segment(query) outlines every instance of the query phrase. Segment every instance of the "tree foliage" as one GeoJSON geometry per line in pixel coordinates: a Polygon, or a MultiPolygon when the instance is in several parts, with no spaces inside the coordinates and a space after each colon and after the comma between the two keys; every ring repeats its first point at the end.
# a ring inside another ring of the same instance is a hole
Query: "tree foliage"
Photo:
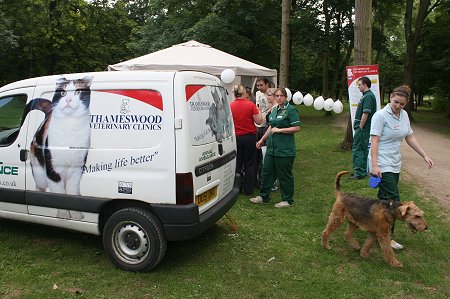
{"type": "Polygon", "coordinates": [[[425,24],[423,42],[422,46],[419,50],[418,54],[417,75],[417,89],[423,94],[429,94],[433,95],[433,106],[439,110],[445,110],[450,118],[450,87],[449,83],[450,73],[450,29],[449,25],[450,7],[450,3],[446,2],[436,8],[436,14],[434,18],[425,24]]]}
{"type": "MultiPolygon", "coordinates": [[[[2,48],[2,58],[0,62],[0,84],[21,79],[49,74],[105,70],[107,65],[142,55],[190,40],[196,40],[232,54],[279,71],[281,27],[281,0],[263,0],[259,1],[241,0],[88,0],[0,0],[0,37],[2,48]]],[[[345,66],[354,64],[353,40],[354,28],[354,0],[291,0],[290,31],[289,87],[316,95],[320,94],[334,98],[345,98],[346,90],[345,66]]],[[[406,43],[404,26],[405,2],[382,0],[373,0],[372,23],[372,63],[379,64],[382,93],[387,92],[404,81],[402,72],[406,59],[406,43]]],[[[417,48],[417,75],[414,81],[417,93],[434,95],[437,99],[447,99],[448,92],[445,80],[448,75],[448,41],[449,5],[447,0],[445,5],[439,6],[436,11],[429,11],[429,16],[422,29],[423,41],[417,48]]],[[[447,107],[444,100],[435,103],[440,108],[447,107]]],[[[429,1],[436,4],[440,0],[429,1]]]]}
{"type": "Polygon", "coordinates": [[[278,60],[273,58],[279,52],[280,2],[267,0],[257,2],[245,0],[221,0],[217,1],[205,0],[192,1],[174,0],[169,1],[163,0],[151,1],[149,6],[147,22],[142,26],[135,29],[133,39],[128,46],[138,55],[142,55],[193,39],[237,56],[254,61],[272,68],[278,68],[278,60]]]}
{"type": "Polygon", "coordinates": [[[50,74],[100,70],[104,70],[109,62],[131,57],[126,47],[131,30],[135,23],[129,16],[125,8],[126,1],[117,1],[113,7],[106,1],[95,1],[87,2],[83,0],[3,0],[1,4],[1,10],[9,21],[9,29],[12,35],[17,37],[17,46],[7,48],[3,51],[2,64],[2,70],[0,82],[5,83],[25,78],[50,74]]]}

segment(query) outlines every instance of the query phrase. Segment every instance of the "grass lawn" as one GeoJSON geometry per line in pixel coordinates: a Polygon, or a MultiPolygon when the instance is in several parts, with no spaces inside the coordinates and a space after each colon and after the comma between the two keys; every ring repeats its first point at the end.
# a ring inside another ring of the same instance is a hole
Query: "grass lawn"
{"type": "MultiPolygon", "coordinates": [[[[38,226],[5,221],[0,221],[0,297],[5,298],[294,298],[450,298],[450,272],[449,259],[450,225],[437,215],[442,212],[435,203],[421,200],[415,187],[400,183],[402,198],[412,200],[424,210],[430,228],[423,233],[411,234],[403,222],[397,222],[395,238],[406,247],[396,255],[405,268],[393,269],[384,262],[379,246],[375,246],[369,259],[364,259],[345,242],[343,235],[345,227],[341,227],[331,238],[332,250],[324,250],[320,244],[320,236],[334,201],[333,181],[337,172],[351,169],[351,153],[337,149],[345,133],[343,129],[333,125],[335,117],[325,117],[324,113],[301,105],[302,130],[296,135],[298,146],[295,164],[296,202],[292,208],[276,209],[272,205],[279,201],[279,191],[274,193],[270,205],[253,205],[246,196],[241,196],[230,212],[240,229],[233,234],[228,221],[222,220],[198,238],[192,241],[169,243],[167,254],[159,266],[149,273],[134,273],[118,270],[107,259],[99,237],[38,226]]],[[[341,182],[343,190],[376,197],[376,190],[369,188],[366,180],[351,181],[344,176],[341,182]]],[[[357,238],[362,241],[366,235],[358,231],[357,238]]]]}

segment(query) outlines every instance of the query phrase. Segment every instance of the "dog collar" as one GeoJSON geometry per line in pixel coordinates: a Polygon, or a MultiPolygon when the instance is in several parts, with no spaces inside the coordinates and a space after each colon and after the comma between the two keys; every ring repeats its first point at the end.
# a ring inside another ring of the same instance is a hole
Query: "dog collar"
{"type": "Polygon", "coordinates": [[[395,215],[395,209],[393,203],[395,202],[392,200],[390,200],[389,208],[392,214],[395,215]]]}
{"type": "Polygon", "coordinates": [[[393,202],[394,201],[390,200],[390,205],[389,205],[391,210],[393,210],[393,202]]]}

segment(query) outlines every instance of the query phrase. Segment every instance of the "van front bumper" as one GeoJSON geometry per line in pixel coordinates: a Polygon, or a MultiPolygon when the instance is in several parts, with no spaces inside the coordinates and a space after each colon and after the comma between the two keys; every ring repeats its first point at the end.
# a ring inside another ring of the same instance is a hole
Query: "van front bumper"
{"type": "Polygon", "coordinates": [[[219,202],[209,209],[200,215],[199,214],[198,205],[194,203],[186,205],[160,205],[156,204],[152,205],[153,211],[163,224],[167,240],[172,241],[177,241],[193,239],[205,231],[214,224],[230,210],[236,201],[239,194],[241,179],[239,174],[236,174],[232,190],[219,202]]]}

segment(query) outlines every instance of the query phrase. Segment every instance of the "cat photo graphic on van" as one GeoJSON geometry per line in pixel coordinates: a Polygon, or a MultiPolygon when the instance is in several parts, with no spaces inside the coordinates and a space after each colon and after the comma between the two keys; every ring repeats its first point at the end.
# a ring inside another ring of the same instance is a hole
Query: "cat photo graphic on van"
{"type": "Polygon", "coordinates": [[[216,137],[216,141],[221,142],[223,139],[231,134],[231,130],[229,118],[231,117],[231,111],[229,107],[223,103],[226,98],[226,90],[222,94],[220,89],[216,88],[212,88],[211,93],[214,103],[211,104],[209,112],[209,116],[207,120],[206,119],[206,124],[210,126],[212,134],[216,137]]]}
{"type": "MultiPolygon", "coordinates": [[[[40,98],[34,99],[29,103],[26,111],[39,110],[45,112],[45,118],[35,134],[30,149],[31,167],[37,190],[74,195],[80,195],[80,183],[90,144],[90,87],[93,77],[85,77],[81,79],[69,80],[65,78],[59,78],[56,82],[56,88],[52,101],[40,98]],[[68,151],[69,148],[76,149],[68,151]]],[[[75,213],[63,210],[58,210],[58,218],[82,218],[82,214],[78,212],[75,213]]]]}

